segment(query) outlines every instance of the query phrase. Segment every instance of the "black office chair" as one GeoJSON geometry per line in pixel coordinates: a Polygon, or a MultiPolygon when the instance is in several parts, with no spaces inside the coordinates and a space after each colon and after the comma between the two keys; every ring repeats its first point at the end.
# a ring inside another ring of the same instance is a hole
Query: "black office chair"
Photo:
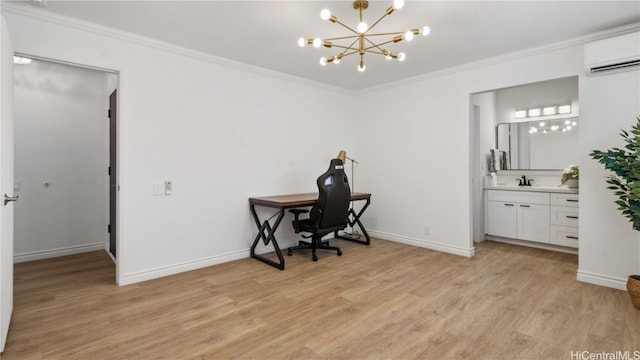
{"type": "Polygon", "coordinates": [[[332,159],[328,170],[317,179],[317,185],[319,193],[318,200],[312,208],[308,219],[299,219],[299,215],[310,211],[305,209],[293,209],[289,210],[294,214],[293,226],[296,233],[303,232],[311,233],[311,236],[303,236],[303,238],[311,238],[311,242],[300,241],[298,246],[288,248],[288,255],[291,256],[293,250],[308,249],[312,249],[312,260],[317,261],[316,249],[329,250],[335,250],[340,257],[342,254],[340,247],[330,246],[329,241],[322,241],[322,237],[332,232],[344,229],[347,225],[348,219],[349,204],[351,196],[348,180],[343,168],[343,162],[339,159],[332,159]]]}

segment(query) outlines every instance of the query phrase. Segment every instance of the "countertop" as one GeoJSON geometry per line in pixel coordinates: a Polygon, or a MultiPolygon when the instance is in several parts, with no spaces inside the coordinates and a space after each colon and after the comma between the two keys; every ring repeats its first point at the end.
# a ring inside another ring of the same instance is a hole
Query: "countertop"
{"type": "Polygon", "coordinates": [[[560,186],[549,186],[537,185],[528,186],[508,185],[491,185],[483,187],[486,190],[495,190],[516,191],[539,192],[559,193],[574,194],[578,194],[580,189],[571,189],[564,185],[560,186]]]}

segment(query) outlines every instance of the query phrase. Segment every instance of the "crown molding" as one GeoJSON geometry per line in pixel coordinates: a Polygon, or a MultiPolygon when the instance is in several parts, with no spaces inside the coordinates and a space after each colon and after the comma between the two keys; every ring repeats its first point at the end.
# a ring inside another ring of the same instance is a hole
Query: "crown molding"
{"type": "Polygon", "coordinates": [[[517,52],[507,54],[485,59],[479,61],[424,74],[401,80],[356,91],[356,96],[402,86],[455,74],[462,72],[474,70],[489,66],[521,59],[550,52],[583,45],[587,43],[603,39],[633,32],[640,31],[640,22],[638,22],[601,31],[578,37],[517,52]]]}
{"type": "MultiPolygon", "coordinates": [[[[252,65],[236,61],[162,41],[105,26],[90,22],[48,12],[44,9],[27,7],[23,5],[1,2],[0,9],[1,14],[7,13],[27,17],[45,22],[116,39],[166,52],[172,53],[199,60],[259,75],[302,85],[353,96],[354,91],[310,80],[252,65]]],[[[24,54],[37,57],[41,54],[24,54]]]]}

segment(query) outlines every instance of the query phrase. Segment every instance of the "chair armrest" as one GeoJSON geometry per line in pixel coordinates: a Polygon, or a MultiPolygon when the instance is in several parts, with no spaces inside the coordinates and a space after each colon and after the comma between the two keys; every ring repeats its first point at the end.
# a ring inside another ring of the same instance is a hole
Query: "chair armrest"
{"type": "Polygon", "coordinates": [[[294,218],[293,225],[295,233],[299,233],[300,232],[299,225],[299,215],[303,213],[307,213],[310,211],[307,209],[303,209],[297,208],[299,209],[291,209],[288,211],[294,214],[294,218]]]}

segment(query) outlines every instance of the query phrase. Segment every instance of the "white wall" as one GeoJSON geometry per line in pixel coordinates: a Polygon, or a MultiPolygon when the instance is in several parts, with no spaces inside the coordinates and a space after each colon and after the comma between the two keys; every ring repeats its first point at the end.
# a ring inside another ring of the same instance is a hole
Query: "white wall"
{"type": "Polygon", "coordinates": [[[15,262],[21,262],[93,250],[104,249],[107,237],[108,211],[108,178],[106,169],[108,165],[108,95],[105,91],[106,76],[103,72],[60,64],[35,60],[31,64],[15,66],[14,77],[15,101],[15,178],[19,188],[20,202],[16,204],[15,225],[15,262]]]}
{"type": "MultiPolygon", "coordinates": [[[[248,256],[248,249],[257,231],[250,217],[247,198],[253,196],[315,191],[315,180],[341,148],[353,153],[353,99],[351,95],[330,89],[309,86],[300,81],[233,64],[219,65],[216,58],[159,43],[150,43],[146,40],[96,27],[88,31],[64,25],[62,20],[44,21],[5,11],[9,27],[13,32],[16,52],[119,71],[119,197],[118,282],[125,284],[248,256]],[[174,189],[172,196],[153,196],[153,184],[171,179],[174,189]]],[[[295,238],[285,220],[279,235],[281,243],[292,242],[295,238]]]]}
{"type": "Polygon", "coordinates": [[[581,155],[580,164],[580,239],[578,279],[598,284],[624,289],[627,276],[640,273],[640,235],[620,212],[614,202],[617,199],[611,190],[607,189],[606,177],[613,174],[587,155],[593,150],[604,150],[625,145],[619,134],[621,129],[629,130],[640,113],[640,71],[635,71],[591,77],[581,76],[580,83],[581,120],[579,130],[581,155]]]}

